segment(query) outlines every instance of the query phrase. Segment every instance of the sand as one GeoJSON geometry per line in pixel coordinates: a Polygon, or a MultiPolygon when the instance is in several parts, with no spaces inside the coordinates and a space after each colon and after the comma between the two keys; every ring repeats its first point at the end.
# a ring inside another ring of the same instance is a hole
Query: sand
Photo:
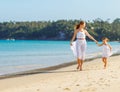
{"type": "Polygon", "coordinates": [[[109,58],[108,63],[108,65],[106,69],[103,69],[103,64],[101,60],[102,59],[96,59],[89,62],[85,62],[83,66],[83,71],[77,71],[76,69],[76,65],[74,65],[56,70],[52,71],[54,70],[45,73],[41,73],[28,75],[3,79],[0,80],[0,92],[120,92],[120,55],[118,56],[114,56],[109,58]]]}

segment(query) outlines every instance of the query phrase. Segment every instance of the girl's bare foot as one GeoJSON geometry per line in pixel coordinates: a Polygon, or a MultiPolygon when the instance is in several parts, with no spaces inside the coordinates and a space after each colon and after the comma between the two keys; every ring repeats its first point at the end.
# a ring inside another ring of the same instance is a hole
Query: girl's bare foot
{"type": "Polygon", "coordinates": [[[106,65],[104,65],[104,69],[106,69],[106,65]]]}

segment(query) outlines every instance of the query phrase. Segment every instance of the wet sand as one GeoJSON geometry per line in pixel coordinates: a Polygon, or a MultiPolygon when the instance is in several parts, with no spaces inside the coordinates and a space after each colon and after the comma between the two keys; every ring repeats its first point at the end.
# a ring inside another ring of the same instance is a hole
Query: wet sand
{"type": "Polygon", "coordinates": [[[0,92],[119,92],[120,88],[120,55],[116,56],[114,56],[109,58],[108,61],[108,65],[106,69],[103,69],[103,64],[100,58],[98,59],[91,60],[90,62],[85,62],[83,66],[83,71],[77,71],[76,68],[75,62],[74,62],[69,65],[64,65],[58,68],[53,67],[58,70],[51,69],[50,71],[42,69],[45,71],[36,70],[17,74],[5,77],[6,76],[1,77],[0,82],[0,92]],[[3,78],[5,79],[2,79],[3,78]]]}

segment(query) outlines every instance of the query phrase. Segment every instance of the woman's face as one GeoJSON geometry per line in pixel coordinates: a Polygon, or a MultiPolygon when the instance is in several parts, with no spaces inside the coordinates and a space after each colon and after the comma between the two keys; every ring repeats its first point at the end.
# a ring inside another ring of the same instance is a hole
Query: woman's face
{"type": "Polygon", "coordinates": [[[83,28],[85,28],[86,24],[84,23],[84,24],[80,26],[83,28]]]}

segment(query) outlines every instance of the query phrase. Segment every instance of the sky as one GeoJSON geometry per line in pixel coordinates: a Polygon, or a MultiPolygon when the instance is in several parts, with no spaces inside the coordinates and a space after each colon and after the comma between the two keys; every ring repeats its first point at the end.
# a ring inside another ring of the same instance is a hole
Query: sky
{"type": "Polygon", "coordinates": [[[100,19],[105,20],[111,19],[109,20],[112,21],[115,19],[120,17],[120,0],[0,0],[0,22],[13,21],[55,21],[63,19],[67,20],[74,19],[81,19],[87,21],[89,20],[90,21],[94,20],[98,18],[102,18],[100,19]]]}

